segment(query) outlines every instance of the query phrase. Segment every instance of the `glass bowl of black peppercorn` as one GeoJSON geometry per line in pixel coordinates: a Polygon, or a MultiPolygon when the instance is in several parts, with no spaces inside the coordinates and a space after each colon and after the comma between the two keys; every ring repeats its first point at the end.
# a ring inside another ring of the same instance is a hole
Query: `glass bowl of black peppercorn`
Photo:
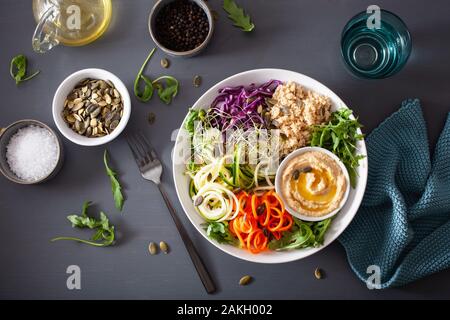
{"type": "Polygon", "coordinates": [[[153,40],[158,47],[169,55],[177,57],[190,57],[196,55],[206,47],[212,35],[214,27],[214,21],[213,16],[206,2],[202,0],[158,0],[152,9],[149,18],[149,28],[150,34],[153,40]]]}

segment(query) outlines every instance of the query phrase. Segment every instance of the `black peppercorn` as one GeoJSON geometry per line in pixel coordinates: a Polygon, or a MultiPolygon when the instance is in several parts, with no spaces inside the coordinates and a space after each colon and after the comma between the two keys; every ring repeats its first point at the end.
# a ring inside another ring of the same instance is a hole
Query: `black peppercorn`
{"type": "Polygon", "coordinates": [[[204,10],[194,2],[189,0],[175,0],[162,7],[155,19],[155,37],[163,46],[171,50],[179,52],[189,51],[201,45],[205,40],[209,31],[209,24],[207,16],[204,10]]]}

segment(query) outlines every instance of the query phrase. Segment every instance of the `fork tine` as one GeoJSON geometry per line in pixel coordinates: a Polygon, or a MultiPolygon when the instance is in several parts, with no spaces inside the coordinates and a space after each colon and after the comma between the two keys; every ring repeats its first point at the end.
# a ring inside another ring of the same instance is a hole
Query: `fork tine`
{"type": "Polygon", "coordinates": [[[133,134],[133,139],[135,142],[135,144],[139,154],[141,155],[146,162],[150,162],[154,160],[151,156],[149,152],[145,146],[143,140],[137,133],[133,134]]]}
{"type": "Polygon", "coordinates": [[[126,137],[127,143],[134,157],[136,162],[139,167],[144,165],[144,162],[135,142],[133,141],[131,136],[128,136],[126,137]]]}
{"type": "Polygon", "coordinates": [[[143,143],[146,147],[149,154],[153,159],[154,160],[158,159],[158,157],[151,143],[150,142],[141,131],[139,131],[139,135],[141,138],[143,142],[143,143]]]}

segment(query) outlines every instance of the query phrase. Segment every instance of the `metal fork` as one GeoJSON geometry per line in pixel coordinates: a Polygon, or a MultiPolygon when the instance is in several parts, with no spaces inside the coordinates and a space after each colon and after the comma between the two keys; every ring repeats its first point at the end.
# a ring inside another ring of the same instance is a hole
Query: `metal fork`
{"type": "Polygon", "coordinates": [[[156,153],[147,138],[140,132],[139,133],[128,135],[127,140],[128,144],[137,164],[143,178],[153,182],[157,185],[161,194],[172,217],[186,248],[204,286],[208,293],[212,293],[216,290],[215,285],[204,264],[189,236],[182,224],[174,208],[171,203],[163,186],[161,183],[161,177],[163,169],[160,161],[156,153]]]}

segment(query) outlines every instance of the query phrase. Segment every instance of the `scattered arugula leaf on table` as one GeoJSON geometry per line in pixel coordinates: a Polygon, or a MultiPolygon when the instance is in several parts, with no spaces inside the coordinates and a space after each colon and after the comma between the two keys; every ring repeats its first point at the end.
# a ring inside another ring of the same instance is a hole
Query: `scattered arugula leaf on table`
{"type": "Polygon", "coordinates": [[[171,76],[161,76],[152,82],[153,85],[157,90],[159,98],[166,104],[170,104],[173,98],[177,95],[179,87],[179,83],[178,80],[171,76]],[[162,82],[166,82],[163,86],[162,82]]]}
{"type": "Polygon", "coordinates": [[[58,237],[51,239],[52,242],[62,240],[66,240],[75,241],[89,245],[100,247],[110,246],[114,243],[115,237],[115,231],[114,226],[109,224],[109,220],[104,212],[100,211],[100,219],[96,219],[88,216],[87,214],[87,210],[91,203],[90,201],[86,201],[83,205],[81,215],[70,215],[66,218],[72,223],[72,227],[81,228],[88,228],[96,231],[89,241],[87,240],[75,237],[58,237]]]}
{"type": "Polygon", "coordinates": [[[23,55],[21,54],[16,56],[11,60],[10,67],[10,73],[11,77],[15,80],[16,84],[17,85],[18,85],[22,82],[27,81],[31,79],[40,73],[40,71],[38,70],[30,76],[26,77],[27,67],[27,58],[23,55]]]}
{"type": "Polygon", "coordinates": [[[223,3],[223,8],[228,14],[229,19],[233,21],[235,26],[246,32],[248,32],[252,31],[255,27],[255,25],[251,21],[250,16],[245,14],[243,8],[239,7],[234,0],[224,0],[223,3]]]}
{"type": "Polygon", "coordinates": [[[237,240],[235,238],[231,233],[228,228],[228,223],[226,222],[210,222],[202,224],[202,225],[207,234],[208,237],[222,244],[228,244],[235,245],[237,244],[237,240]]]}
{"type": "Polygon", "coordinates": [[[362,140],[364,136],[358,133],[358,129],[362,127],[357,118],[350,118],[353,111],[347,108],[343,108],[332,113],[330,121],[327,124],[315,126],[313,130],[311,141],[311,146],[318,146],[329,150],[336,154],[346,167],[349,174],[351,186],[354,188],[356,184],[357,173],[356,169],[359,165],[359,161],[365,157],[364,155],[356,154],[357,150],[356,145],[357,141],[362,140]]]}
{"type": "Polygon", "coordinates": [[[154,53],[157,48],[153,48],[150,52],[140,69],[135,79],[134,84],[134,93],[138,100],[142,102],[147,102],[152,99],[154,91],[156,88],[159,97],[165,104],[170,104],[173,98],[177,95],[179,88],[179,84],[178,80],[171,76],[165,75],[160,77],[153,81],[149,78],[143,74],[146,67],[154,53]]]}
{"type": "Polygon", "coordinates": [[[134,84],[134,91],[135,95],[141,102],[145,102],[149,101],[152,97],[154,88],[151,80],[143,74],[144,70],[154,53],[156,49],[157,48],[153,48],[150,52],[140,69],[136,77],[134,84]],[[140,89],[143,84],[143,90],[140,89]]]}
{"type": "Polygon", "coordinates": [[[105,150],[104,155],[104,163],[107,175],[108,175],[111,181],[111,188],[115,203],[115,207],[119,210],[122,211],[123,206],[124,202],[124,198],[122,192],[122,188],[117,178],[117,173],[115,172],[109,167],[108,162],[108,157],[107,150],[105,150]]]}

